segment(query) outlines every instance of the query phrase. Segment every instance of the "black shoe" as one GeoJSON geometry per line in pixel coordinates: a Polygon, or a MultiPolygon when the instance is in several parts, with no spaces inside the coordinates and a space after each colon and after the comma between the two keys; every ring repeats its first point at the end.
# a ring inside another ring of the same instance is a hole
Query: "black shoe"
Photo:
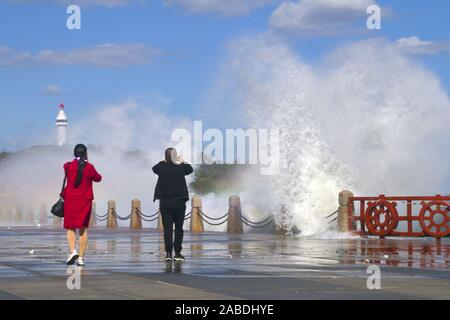
{"type": "Polygon", "coordinates": [[[173,261],[172,254],[170,253],[166,253],[166,257],[165,260],[166,262],[170,262],[173,261]]]}
{"type": "Polygon", "coordinates": [[[185,261],[185,257],[182,255],[180,254],[182,253],[176,253],[175,257],[174,258],[175,261],[185,261]]]}

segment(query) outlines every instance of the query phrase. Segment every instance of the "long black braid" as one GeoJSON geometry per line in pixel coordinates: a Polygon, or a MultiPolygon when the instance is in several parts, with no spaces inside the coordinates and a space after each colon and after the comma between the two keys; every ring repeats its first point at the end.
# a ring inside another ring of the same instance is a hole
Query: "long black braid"
{"type": "Polygon", "coordinates": [[[87,162],[87,148],[84,144],[79,144],[75,147],[74,152],[74,156],[78,158],[79,158],[78,163],[78,169],[76,178],[75,183],[75,188],[77,188],[80,186],[82,179],[84,170],[86,166],[87,162]]]}

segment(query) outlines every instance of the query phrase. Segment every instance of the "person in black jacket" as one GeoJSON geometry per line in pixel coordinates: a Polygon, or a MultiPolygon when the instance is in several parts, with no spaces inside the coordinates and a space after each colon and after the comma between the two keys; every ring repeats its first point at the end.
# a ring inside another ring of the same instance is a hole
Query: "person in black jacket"
{"type": "Polygon", "coordinates": [[[160,202],[160,209],[164,230],[164,238],[166,253],[166,261],[185,261],[182,253],[183,229],[186,207],[186,203],[189,199],[188,190],[185,177],[193,172],[192,166],[184,162],[181,156],[177,156],[177,152],[175,148],[168,148],[165,152],[165,161],[161,161],[152,168],[153,172],[158,175],[158,179],[155,190],[154,197],[155,202],[157,198],[160,202]],[[175,238],[173,241],[173,226],[175,223],[175,238]],[[172,258],[173,249],[175,249],[175,257],[172,258]]]}

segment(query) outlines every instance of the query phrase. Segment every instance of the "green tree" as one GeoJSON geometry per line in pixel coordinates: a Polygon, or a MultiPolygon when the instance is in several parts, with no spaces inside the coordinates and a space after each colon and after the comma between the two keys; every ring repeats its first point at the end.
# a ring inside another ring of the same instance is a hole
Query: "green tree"
{"type": "Polygon", "coordinates": [[[193,190],[198,194],[202,195],[210,193],[222,193],[231,190],[234,192],[238,191],[239,186],[236,182],[236,178],[247,169],[248,165],[230,164],[223,164],[214,163],[210,164],[202,164],[195,169],[194,178],[190,185],[193,190]]]}

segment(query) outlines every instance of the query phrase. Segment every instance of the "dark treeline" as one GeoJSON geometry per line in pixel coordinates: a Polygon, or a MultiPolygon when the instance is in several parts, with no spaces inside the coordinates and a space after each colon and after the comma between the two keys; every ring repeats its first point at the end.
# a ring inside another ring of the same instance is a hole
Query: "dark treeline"
{"type": "Polygon", "coordinates": [[[1,152],[0,155],[0,161],[1,161],[7,158],[10,154],[9,152],[1,152]]]}
{"type": "Polygon", "coordinates": [[[231,190],[234,192],[240,191],[235,188],[238,188],[239,184],[237,180],[241,174],[248,170],[249,165],[229,164],[223,164],[214,163],[210,164],[202,164],[197,167],[194,173],[194,178],[190,185],[195,193],[203,195],[207,194],[211,192],[218,193],[222,193],[231,190]]]}

